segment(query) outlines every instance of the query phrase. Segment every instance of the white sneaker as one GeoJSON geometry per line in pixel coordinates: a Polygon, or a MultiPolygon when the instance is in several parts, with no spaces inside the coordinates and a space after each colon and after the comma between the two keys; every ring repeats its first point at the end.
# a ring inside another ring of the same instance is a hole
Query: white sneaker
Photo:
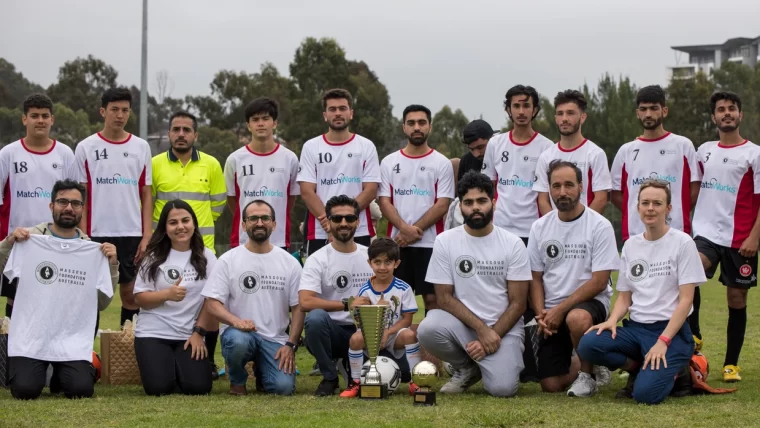
{"type": "Polygon", "coordinates": [[[590,374],[583,372],[579,372],[579,376],[573,383],[568,391],[567,390],[567,395],[573,397],[591,397],[598,392],[597,382],[594,380],[590,374]]]}
{"type": "Polygon", "coordinates": [[[611,374],[610,370],[606,367],[602,366],[594,366],[594,373],[596,381],[597,387],[601,387],[609,385],[611,381],[611,374]]]}
{"type": "Polygon", "coordinates": [[[471,363],[463,367],[455,370],[450,380],[440,388],[440,393],[461,393],[479,381],[482,377],[478,364],[471,363]]]}

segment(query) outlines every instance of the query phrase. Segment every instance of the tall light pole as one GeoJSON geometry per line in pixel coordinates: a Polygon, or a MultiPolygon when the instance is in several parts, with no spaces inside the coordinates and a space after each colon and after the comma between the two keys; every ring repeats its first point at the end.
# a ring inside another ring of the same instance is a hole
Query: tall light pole
{"type": "Polygon", "coordinates": [[[147,140],[148,134],[148,89],[147,66],[147,47],[148,25],[148,17],[147,0],[143,0],[142,17],[142,48],[141,71],[140,109],[139,118],[139,129],[140,137],[147,140]]]}

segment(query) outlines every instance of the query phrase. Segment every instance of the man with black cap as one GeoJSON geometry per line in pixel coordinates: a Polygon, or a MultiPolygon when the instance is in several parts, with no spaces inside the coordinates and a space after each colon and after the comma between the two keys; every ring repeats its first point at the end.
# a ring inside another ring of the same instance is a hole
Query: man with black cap
{"type": "Polygon", "coordinates": [[[465,173],[471,170],[480,172],[482,168],[483,160],[488,142],[494,134],[493,130],[487,122],[481,119],[477,119],[469,123],[463,130],[463,143],[468,146],[469,152],[461,157],[457,175],[457,182],[463,177],[465,173]]]}

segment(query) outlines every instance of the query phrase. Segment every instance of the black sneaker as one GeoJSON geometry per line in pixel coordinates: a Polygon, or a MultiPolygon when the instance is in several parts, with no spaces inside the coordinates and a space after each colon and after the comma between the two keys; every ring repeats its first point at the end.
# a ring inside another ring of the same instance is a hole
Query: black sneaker
{"type": "Polygon", "coordinates": [[[677,374],[674,385],[669,395],[675,397],[682,397],[686,396],[691,395],[692,391],[692,385],[691,372],[689,366],[687,365],[677,374]]]}
{"type": "Polygon", "coordinates": [[[330,396],[335,394],[335,390],[339,387],[339,380],[337,377],[335,380],[329,380],[323,379],[318,386],[314,394],[316,396],[330,396]]]}
{"type": "Polygon", "coordinates": [[[215,381],[219,379],[219,377],[218,368],[216,364],[212,362],[211,365],[211,373],[212,381],[215,381]]]}
{"type": "Polygon", "coordinates": [[[616,393],[615,398],[622,399],[633,399],[633,391],[636,378],[640,370],[636,370],[629,373],[628,379],[625,387],[620,390],[616,393]]]}

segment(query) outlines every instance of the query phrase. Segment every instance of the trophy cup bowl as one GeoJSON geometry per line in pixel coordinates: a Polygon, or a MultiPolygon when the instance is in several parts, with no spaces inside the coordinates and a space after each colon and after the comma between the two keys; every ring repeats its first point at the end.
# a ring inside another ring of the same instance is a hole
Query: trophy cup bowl
{"type": "Polygon", "coordinates": [[[413,404],[419,406],[432,406],[436,404],[436,393],[432,391],[432,385],[438,377],[438,369],[432,362],[426,361],[421,361],[412,368],[412,379],[419,389],[414,392],[413,404]]]}
{"type": "Polygon", "coordinates": [[[359,397],[365,399],[381,399],[388,398],[388,394],[387,385],[382,382],[381,376],[376,367],[376,360],[380,351],[380,347],[384,333],[389,324],[391,311],[389,306],[383,305],[357,305],[354,310],[354,315],[362,334],[368,354],[370,362],[370,367],[363,381],[360,385],[359,397]]]}

